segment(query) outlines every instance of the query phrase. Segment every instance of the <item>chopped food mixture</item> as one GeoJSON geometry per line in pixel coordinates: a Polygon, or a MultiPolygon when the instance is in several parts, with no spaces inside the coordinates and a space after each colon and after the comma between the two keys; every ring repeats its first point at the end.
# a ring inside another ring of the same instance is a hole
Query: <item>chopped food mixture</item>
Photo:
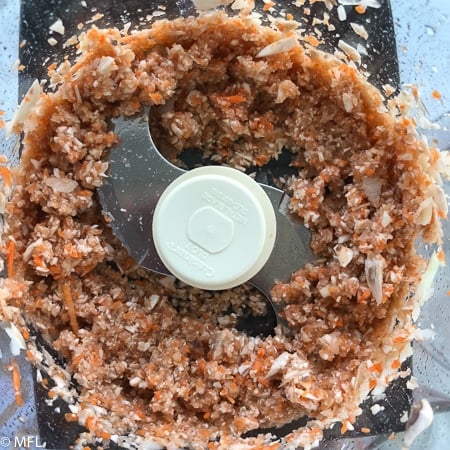
{"type": "Polygon", "coordinates": [[[401,372],[400,363],[410,355],[414,331],[413,316],[426,293],[419,283],[428,263],[415,250],[416,240],[440,244],[441,234],[439,219],[448,213],[438,174],[439,152],[417,136],[414,120],[404,117],[405,106],[397,97],[387,106],[380,92],[367,82],[352,63],[301,45],[289,26],[267,27],[250,16],[228,16],[222,11],[196,17],[157,21],[148,29],[132,33],[94,27],[80,36],[77,60],[49,67],[50,89],[40,94],[37,83],[11,128],[14,132],[24,131],[22,162],[12,175],[2,162],[3,189],[11,197],[6,206],[2,246],[8,273],[0,288],[0,317],[26,335],[27,327],[44,336],[68,364],[59,368],[47,352],[28,340],[28,358],[51,375],[49,398],[62,397],[71,404],[67,420],[79,422],[89,430],[79,438],[80,447],[96,441],[146,448],[189,445],[193,448],[309,448],[318,444],[326,428],[340,422],[341,431],[351,430],[368,393],[381,393],[401,372]],[[118,141],[111,119],[138,113],[150,105],[150,124],[154,140],[166,157],[178,163],[184,150],[198,151],[203,159],[245,170],[264,166],[289,148],[296,174],[277,181],[291,196],[290,211],[311,230],[311,247],[318,258],[281,283],[274,280],[273,300],[285,304],[284,313],[294,335],[286,336],[276,329],[270,336],[251,336],[235,327],[240,316],[263,315],[270,307],[263,295],[248,285],[220,292],[203,291],[139,268],[113,234],[95,193],[108,174],[107,157],[118,141]],[[260,430],[282,425],[305,416],[304,424],[280,439],[260,430]]]}

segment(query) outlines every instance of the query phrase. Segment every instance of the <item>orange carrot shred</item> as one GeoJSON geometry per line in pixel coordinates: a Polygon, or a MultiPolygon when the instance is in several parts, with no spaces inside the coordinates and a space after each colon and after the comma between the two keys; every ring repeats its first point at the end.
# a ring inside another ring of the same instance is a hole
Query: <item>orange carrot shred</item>
{"type": "Polygon", "coordinates": [[[12,186],[13,182],[12,175],[10,169],[6,167],[2,166],[0,166],[0,177],[2,177],[4,182],[5,186],[10,187],[12,186]]]}
{"type": "Polygon", "coordinates": [[[275,6],[275,2],[271,1],[270,1],[266,3],[265,4],[263,8],[264,11],[267,11],[268,10],[274,6],[275,6]]]}
{"type": "Polygon", "coordinates": [[[77,334],[79,330],[77,319],[72,296],[70,285],[69,283],[64,283],[62,287],[64,300],[68,311],[69,317],[70,325],[74,334],[77,334]]]}
{"type": "Polygon", "coordinates": [[[445,258],[445,254],[443,250],[442,249],[438,252],[437,256],[439,261],[442,265],[445,265],[446,260],[445,258]]]}
{"type": "Polygon", "coordinates": [[[231,104],[238,104],[242,103],[246,101],[246,97],[242,95],[238,94],[234,95],[226,96],[221,97],[223,100],[231,104]]]}
{"type": "Polygon", "coordinates": [[[4,120],[0,119],[0,129],[4,128],[5,127],[5,123],[4,120]]]}
{"type": "Polygon", "coordinates": [[[320,43],[318,39],[315,36],[311,35],[307,35],[305,38],[308,43],[314,47],[317,47],[320,43]]]}
{"type": "Polygon", "coordinates": [[[442,99],[442,94],[437,90],[433,90],[432,92],[432,96],[433,98],[438,100],[442,99]]]}
{"type": "Polygon", "coordinates": [[[368,369],[372,372],[376,372],[381,373],[382,371],[382,367],[381,363],[377,363],[375,364],[374,364],[368,369]]]}
{"type": "Polygon", "coordinates": [[[27,340],[30,338],[30,334],[28,329],[26,328],[21,328],[20,331],[24,339],[27,340]]]}
{"type": "Polygon", "coordinates": [[[355,7],[355,11],[359,14],[364,14],[366,11],[366,7],[365,7],[362,5],[358,5],[356,6],[355,7]]]}
{"type": "Polygon", "coordinates": [[[401,365],[401,364],[400,360],[397,359],[392,362],[391,367],[393,369],[398,369],[401,365]]]}
{"type": "Polygon", "coordinates": [[[19,367],[16,361],[12,356],[10,359],[10,365],[12,369],[12,376],[14,393],[16,402],[18,406],[22,406],[24,403],[22,396],[21,389],[21,376],[19,367]]]}
{"type": "Polygon", "coordinates": [[[11,240],[9,243],[8,247],[7,266],[7,272],[8,278],[13,278],[15,273],[14,265],[15,253],[15,241],[11,240]]]}
{"type": "Polygon", "coordinates": [[[78,421],[78,415],[73,413],[65,413],[64,417],[67,422],[74,422],[78,421]]]}
{"type": "Polygon", "coordinates": [[[348,420],[345,420],[342,425],[340,430],[341,434],[345,434],[348,430],[348,420]]]}

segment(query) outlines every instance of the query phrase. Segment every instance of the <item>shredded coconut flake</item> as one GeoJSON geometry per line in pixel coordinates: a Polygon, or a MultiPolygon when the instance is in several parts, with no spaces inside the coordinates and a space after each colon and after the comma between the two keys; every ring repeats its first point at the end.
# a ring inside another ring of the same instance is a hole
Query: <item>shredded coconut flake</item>
{"type": "Polygon", "coordinates": [[[65,28],[61,19],[58,19],[49,27],[50,31],[58,33],[63,36],[65,32],[65,28]]]}
{"type": "Polygon", "coordinates": [[[291,354],[287,352],[284,352],[274,360],[271,367],[269,371],[266,375],[267,379],[279,373],[287,364],[291,356],[291,354]]]}
{"type": "Polygon", "coordinates": [[[22,350],[26,350],[26,344],[24,339],[22,335],[16,326],[11,322],[8,326],[4,327],[5,332],[7,333],[10,339],[10,351],[13,356],[18,356],[22,350]]]}
{"type": "Polygon", "coordinates": [[[351,22],[350,25],[355,33],[361,37],[366,40],[368,39],[368,33],[364,26],[356,23],[351,22]]]}
{"type": "Polygon", "coordinates": [[[338,19],[341,21],[345,21],[347,18],[347,14],[344,6],[342,4],[337,7],[337,9],[338,19]]]}
{"type": "Polygon", "coordinates": [[[260,58],[275,55],[280,53],[287,52],[294,48],[298,43],[296,36],[289,36],[291,37],[284,38],[277,41],[268,45],[261,50],[257,53],[256,58],[260,58]]]}
{"type": "Polygon", "coordinates": [[[45,184],[52,188],[55,192],[66,193],[70,193],[74,191],[78,185],[77,181],[66,178],[61,178],[52,176],[45,179],[45,184]]]}
{"type": "Polygon", "coordinates": [[[351,61],[359,63],[361,62],[361,56],[357,49],[349,44],[342,40],[339,40],[338,45],[338,46],[345,54],[349,59],[351,61]]]}
{"type": "Polygon", "coordinates": [[[346,267],[352,260],[354,255],[353,251],[347,247],[342,245],[338,245],[334,247],[334,248],[336,256],[339,262],[342,267],[346,267]]]}
{"type": "Polygon", "coordinates": [[[366,258],[365,265],[365,272],[366,280],[368,284],[370,290],[378,305],[382,304],[383,296],[383,275],[384,259],[380,254],[375,257],[370,257],[366,258]]]}
{"type": "Polygon", "coordinates": [[[362,180],[362,185],[365,193],[369,201],[376,206],[380,205],[379,204],[382,184],[382,180],[378,177],[375,176],[371,177],[367,177],[362,180]]]}
{"type": "Polygon", "coordinates": [[[25,95],[22,101],[15,112],[11,121],[6,124],[6,138],[9,138],[13,132],[20,131],[24,123],[32,110],[36,105],[39,99],[41,92],[41,87],[39,81],[35,80],[28,91],[25,95]],[[15,130],[18,128],[20,130],[15,130]]]}
{"type": "Polygon", "coordinates": [[[346,6],[359,6],[376,8],[377,9],[381,7],[381,3],[377,0],[339,0],[339,4],[346,6]]]}
{"type": "Polygon", "coordinates": [[[193,0],[193,3],[196,9],[200,11],[204,11],[212,9],[232,3],[233,0],[193,0]]]}

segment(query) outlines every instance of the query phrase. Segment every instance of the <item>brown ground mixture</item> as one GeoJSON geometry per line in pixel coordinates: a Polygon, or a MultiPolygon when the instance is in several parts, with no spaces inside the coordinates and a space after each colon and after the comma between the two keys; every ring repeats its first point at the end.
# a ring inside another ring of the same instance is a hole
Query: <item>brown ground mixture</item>
{"type": "MultiPolygon", "coordinates": [[[[323,53],[296,45],[290,50],[259,58],[258,51],[286,36],[285,32],[259,26],[254,20],[217,13],[196,18],[156,22],[150,29],[131,34],[93,28],[82,36],[76,64],[65,62],[49,72],[55,88],[42,95],[24,124],[23,155],[6,215],[7,227],[3,239],[11,276],[3,282],[1,315],[23,327],[18,311],[67,361],[67,369],[79,387],[67,419],[78,421],[90,430],[82,439],[127,437],[138,445],[191,443],[194,448],[271,448],[313,445],[321,438],[323,429],[338,421],[348,430],[360,412],[359,403],[372,391],[380,391],[398,375],[399,365],[410,353],[414,301],[410,299],[426,263],[413,250],[416,237],[439,241],[439,188],[436,183],[436,155],[417,137],[413,122],[401,115],[399,104],[386,110],[381,95],[350,65],[323,53]],[[223,292],[205,292],[136,267],[112,233],[101,212],[96,190],[103,182],[108,166],[105,159],[117,140],[109,119],[138,112],[145,105],[151,105],[151,129],[158,147],[174,162],[184,149],[200,149],[203,156],[244,170],[276,159],[284,147],[293,151],[297,176],[281,181],[292,199],[290,207],[310,229],[317,262],[299,268],[289,282],[275,284],[272,298],[286,303],[285,314],[295,334],[252,337],[235,329],[237,318],[246,311],[263,314],[267,305],[261,293],[246,285],[223,292]],[[283,424],[305,415],[311,419],[307,426],[270,445],[270,436],[244,439],[242,435],[249,430],[283,424]]],[[[62,384],[50,390],[50,395],[72,396],[62,384]]],[[[41,355],[30,342],[29,357],[37,362],[41,355]]]]}

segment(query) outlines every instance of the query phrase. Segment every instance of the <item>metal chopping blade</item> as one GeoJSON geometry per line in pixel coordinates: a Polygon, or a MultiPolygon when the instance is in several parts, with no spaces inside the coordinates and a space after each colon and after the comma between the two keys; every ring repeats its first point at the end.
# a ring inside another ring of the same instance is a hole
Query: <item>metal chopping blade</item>
{"type": "MultiPolygon", "coordinates": [[[[170,271],[165,266],[158,255],[152,234],[152,221],[157,202],[166,188],[185,172],[169,162],[159,153],[150,134],[148,119],[148,107],[143,113],[129,118],[119,118],[114,121],[114,127],[120,142],[110,153],[109,162],[109,175],[98,192],[103,211],[110,219],[110,224],[116,236],[120,239],[130,255],[138,264],[154,272],[171,275],[170,271]]],[[[290,198],[282,191],[267,185],[261,184],[271,203],[275,213],[277,228],[274,248],[268,260],[260,271],[247,281],[262,292],[271,303],[275,312],[278,324],[286,334],[290,332],[289,325],[282,315],[283,304],[272,302],[270,292],[276,280],[287,281],[292,274],[306,263],[313,261],[314,257],[309,246],[310,232],[290,215],[287,206],[290,198]]]]}

